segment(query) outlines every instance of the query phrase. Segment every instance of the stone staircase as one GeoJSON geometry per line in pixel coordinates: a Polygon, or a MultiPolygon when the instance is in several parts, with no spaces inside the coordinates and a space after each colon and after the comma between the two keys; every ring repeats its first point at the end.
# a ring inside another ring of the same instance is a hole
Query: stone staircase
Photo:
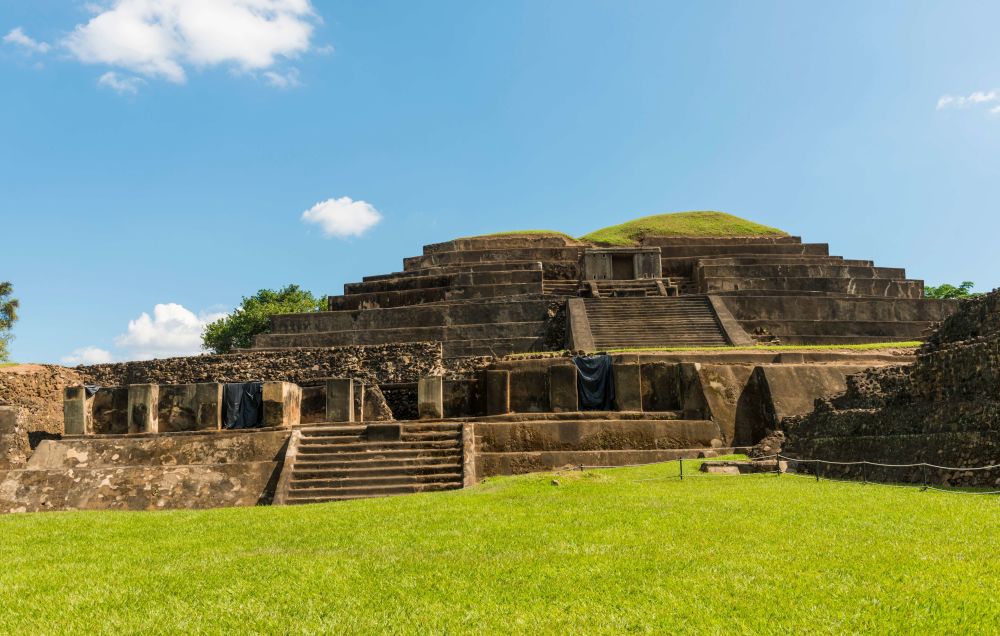
{"type": "Polygon", "coordinates": [[[585,299],[585,305],[595,346],[598,350],[638,347],[672,347],[725,346],[730,344],[723,331],[707,296],[682,296],[678,297],[604,298],[585,299]]]}
{"type": "Polygon", "coordinates": [[[457,489],[463,487],[463,453],[461,424],[415,422],[400,424],[398,440],[374,434],[369,427],[330,424],[302,428],[295,432],[286,457],[284,470],[276,493],[275,502],[288,504],[311,503],[457,489]]]}

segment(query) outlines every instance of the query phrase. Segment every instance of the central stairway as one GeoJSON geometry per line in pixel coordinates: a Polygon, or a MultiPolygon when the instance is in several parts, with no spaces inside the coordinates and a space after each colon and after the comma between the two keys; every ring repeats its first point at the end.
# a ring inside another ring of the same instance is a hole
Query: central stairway
{"type": "Polygon", "coordinates": [[[321,502],[457,489],[463,486],[462,424],[422,423],[402,423],[399,439],[371,439],[370,429],[364,426],[322,425],[300,429],[290,447],[284,466],[289,475],[283,475],[276,496],[276,503],[296,504],[321,502]]]}
{"type": "Polygon", "coordinates": [[[730,344],[721,327],[715,312],[706,296],[681,296],[676,297],[616,298],[591,298],[584,301],[595,346],[599,350],[618,348],[687,347],[724,346],[730,344]]]}

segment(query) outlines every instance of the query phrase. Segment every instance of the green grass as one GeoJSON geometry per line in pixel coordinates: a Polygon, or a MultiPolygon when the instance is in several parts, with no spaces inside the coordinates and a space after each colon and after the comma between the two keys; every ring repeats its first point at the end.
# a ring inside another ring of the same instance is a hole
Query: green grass
{"type": "Polygon", "coordinates": [[[522,236],[531,237],[559,237],[572,241],[576,241],[571,236],[562,232],[549,230],[520,230],[518,231],[510,231],[487,234],[465,237],[460,237],[467,239],[483,238],[502,237],[518,237],[522,236]]]}
{"type": "Polygon", "coordinates": [[[496,479],[464,491],[314,506],[147,513],[48,513],[0,518],[0,633],[508,633],[531,634],[600,633],[984,633],[1000,624],[996,587],[1000,577],[1000,499],[851,483],[819,482],[789,475],[697,476],[678,481],[676,464],[557,475],[536,475],[496,479]]]}
{"type": "MultiPolygon", "coordinates": [[[[834,350],[865,351],[889,349],[919,348],[923,343],[919,341],[902,341],[898,342],[851,344],[802,345],[769,345],[763,344],[746,347],[726,346],[680,347],[615,348],[606,350],[607,353],[654,352],[714,351],[829,351],[834,350]]],[[[505,357],[509,359],[540,357],[558,357],[565,354],[566,350],[546,352],[530,352],[510,354],[505,357]]]]}
{"type": "Polygon", "coordinates": [[[690,211],[650,216],[636,219],[619,225],[611,226],[589,233],[580,239],[606,245],[635,245],[642,236],[728,237],[781,236],[787,236],[785,232],[725,213],[714,211],[690,211]]]}

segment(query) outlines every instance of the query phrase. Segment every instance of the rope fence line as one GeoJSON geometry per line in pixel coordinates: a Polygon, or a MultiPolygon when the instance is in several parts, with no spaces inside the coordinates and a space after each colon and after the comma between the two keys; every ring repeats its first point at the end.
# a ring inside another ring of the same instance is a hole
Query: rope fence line
{"type": "MultiPolygon", "coordinates": [[[[964,490],[960,487],[950,488],[943,488],[929,484],[927,477],[927,469],[961,472],[983,471],[1000,469],[1000,464],[974,467],[952,467],[933,464],[926,462],[903,464],[880,463],[865,460],[855,461],[840,461],[791,457],[778,453],[751,458],[749,461],[757,462],[771,459],[775,459],[775,470],[759,471],[752,474],[764,474],[787,475],[843,483],[860,483],[855,479],[820,476],[819,465],[844,466],[862,466],[861,485],[871,484],[900,488],[918,488],[922,491],[929,490],[946,493],[970,495],[1000,495],[1000,490],[964,490]],[[923,483],[915,482],[894,483],[883,481],[869,481],[866,469],[868,466],[893,469],[906,468],[921,468],[923,483]],[[810,464],[814,466],[813,474],[783,471],[781,467],[782,460],[799,464],[810,464]]],[[[623,466],[587,465],[580,465],[574,468],[580,470],[640,467],[678,463],[679,474],[675,475],[631,480],[637,483],[641,482],[677,479],[683,481],[685,477],[684,470],[684,457],[675,459],[623,466]]],[[[688,458],[688,461],[713,461],[714,458],[688,458]]],[[[724,461],[743,461],[741,460],[720,460],[724,461]]],[[[694,475],[688,473],[689,478],[694,475]]]]}

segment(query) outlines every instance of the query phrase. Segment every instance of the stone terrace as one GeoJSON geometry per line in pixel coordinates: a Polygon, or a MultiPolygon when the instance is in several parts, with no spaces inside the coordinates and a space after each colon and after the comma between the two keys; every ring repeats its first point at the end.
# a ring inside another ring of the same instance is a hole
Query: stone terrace
{"type": "Polygon", "coordinates": [[[425,246],[422,255],[404,259],[402,272],[364,277],[364,281],[346,284],[343,295],[329,297],[329,312],[273,317],[271,333],[258,336],[253,348],[264,349],[431,341],[443,343],[445,358],[505,354],[565,348],[595,350],[611,347],[702,346],[746,345],[754,339],[792,344],[849,344],[923,339],[931,326],[951,314],[955,303],[923,299],[923,281],[908,279],[902,268],[876,266],[872,261],[831,256],[826,243],[804,243],[796,236],[716,237],[642,236],[633,247],[603,247],[563,236],[524,234],[462,238],[425,246]],[[566,300],[581,297],[589,299],[567,322],[566,300]]]}

